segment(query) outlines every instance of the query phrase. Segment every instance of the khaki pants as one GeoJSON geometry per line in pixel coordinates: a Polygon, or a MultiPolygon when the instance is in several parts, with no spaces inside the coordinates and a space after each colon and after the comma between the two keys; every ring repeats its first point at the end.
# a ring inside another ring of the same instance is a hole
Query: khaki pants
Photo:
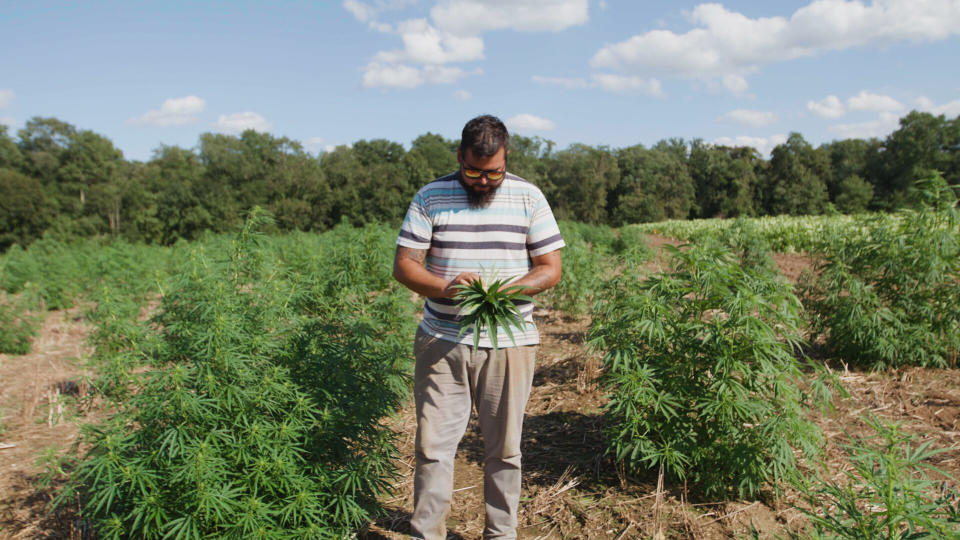
{"type": "Polygon", "coordinates": [[[446,535],[446,522],[452,496],[454,455],[468,424],[472,407],[476,408],[484,446],[484,492],[486,516],[484,538],[516,539],[517,513],[521,487],[521,462],[520,441],[524,412],[532,385],[536,346],[500,348],[493,359],[492,349],[480,349],[473,355],[472,346],[433,338],[418,329],[414,347],[416,359],[414,391],[418,424],[416,439],[416,463],[414,489],[415,507],[411,523],[411,536],[428,540],[443,540],[446,535]]]}

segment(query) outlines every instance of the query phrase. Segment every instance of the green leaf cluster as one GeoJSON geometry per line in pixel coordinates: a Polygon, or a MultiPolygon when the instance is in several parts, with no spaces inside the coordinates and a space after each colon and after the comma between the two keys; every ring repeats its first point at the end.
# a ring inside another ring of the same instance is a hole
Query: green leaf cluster
{"type": "Polygon", "coordinates": [[[795,483],[807,507],[802,509],[812,523],[804,537],[817,539],[888,540],[960,538],[960,500],[954,479],[934,481],[931,474],[944,478],[946,474],[930,464],[930,459],[947,450],[933,448],[930,441],[918,443],[915,436],[904,432],[898,424],[888,425],[875,418],[866,418],[874,433],[866,437],[852,437],[843,448],[846,454],[841,477],[836,478],[826,471],[821,471],[812,478],[798,477],[795,483]]]}
{"type": "Polygon", "coordinates": [[[956,197],[940,176],[935,174],[920,182],[917,191],[925,200],[919,209],[903,211],[897,220],[865,219],[857,226],[866,233],[850,235],[839,229],[826,237],[818,250],[820,260],[813,273],[805,282],[803,290],[804,302],[813,316],[811,325],[814,331],[825,335],[828,346],[846,362],[875,369],[908,365],[945,367],[956,364],[960,343],[960,216],[956,208],[956,197]]]}
{"type": "Polygon", "coordinates": [[[591,348],[604,354],[601,382],[611,398],[605,410],[609,452],[632,471],[662,467],[667,476],[699,484],[707,496],[721,495],[753,496],[765,485],[776,485],[794,472],[797,465],[796,449],[812,454],[821,438],[818,428],[804,416],[810,402],[825,403],[830,387],[817,377],[808,385],[800,383],[806,377],[796,356],[800,343],[801,307],[790,286],[765,265],[747,264],[730,249],[717,243],[680,248],[666,247],[672,255],[671,270],[643,279],[638,273],[626,271],[612,281],[595,309],[588,339],[591,348]]]}
{"type": "Polygon", "coordinates": [[[453,286],[459,291],[454,298],[459,301],[460,330],[458,338],[468,331],[472,332],[474,351],[478,348],[481,335],[486,329],[494,351],[498,350],[498,333],[501,328],[514,343],[516,343],[511,327],[523,329],[526,324],[515,302],[533,302],[532,297],[521,293],[524,287],[520,285],[506,286],[507,280],[495,279],[486,286],[479,280],[474,280],[470,284],[453,286]]]}
{"type": "MultiPolygon", "coordinates": [[[[345,289],[328,298],[338,277],[331,267],[318,263],[318,275],[301,273],[309,258],[296,259],[295,239],[275,239],[258,234],[269,219],[257,211],[233,240],[217,237],[173,255],[178,272],[165,283],[159,312],[148,328],[111,320],[104,314],[98,321],[102,332],[115,331],[124,334],[113,342],[98,338],[106,357],[130,355],[131,362],[117,368],[115,413],[106,422],[86,427],[83,442],[87,449],[72,472],[70,485],[58,495],[61,502],[80,497],[83,514],[104,538],[343,538],[378,511],[377,498],[387,490],[394,472],[392,434],[379,420],[394,411],[407,391],[409,352],[399,334],[408,328],[399,318],[399,295],[394,289],[374,291],[359,283],[384,272],[357,273],[357,282],[339,281],[345,289]]],[[[315,242],[321,262],[331,246],[361,239],[364,234],[352,232],[336,242],[324,237],[315,242]]],[[[108,307],[111,296],[105,292],[99,299],[108,307]]]]}

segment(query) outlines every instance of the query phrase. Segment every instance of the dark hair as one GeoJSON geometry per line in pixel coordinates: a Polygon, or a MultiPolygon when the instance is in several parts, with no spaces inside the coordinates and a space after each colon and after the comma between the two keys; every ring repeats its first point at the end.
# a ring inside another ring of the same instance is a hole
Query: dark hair
{"type": "Polygon", "coordinates": [[[509,134],[505,125],[499,118],[491,115],[483,115],[471,119],[463,128],[460,146],[462,154],[469,150],[471,154],[478,157],[488,157],[494,155],[502,146],[506,152],[509,147],[509,134]]]}

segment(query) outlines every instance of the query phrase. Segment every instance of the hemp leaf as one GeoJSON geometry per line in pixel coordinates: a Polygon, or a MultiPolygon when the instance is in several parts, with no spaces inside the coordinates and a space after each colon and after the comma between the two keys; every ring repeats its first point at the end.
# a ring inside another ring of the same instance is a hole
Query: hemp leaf
{"type": "Polygon", "coordinates": [[[489,287],[485,288],[480,280],[476,280],[467,285],[455,285],[459,291],[454,297],[460,301],[461,313],[459,338],[472,326],[473,330],[474,353],[478,348],[481,330],[488,329],[494,352],[498,347],[497,337],[498,328],[502,328],[516,346],[516,343],[511,326],[522,329],[525,325],[523,318],[515,302],[520,301],[534,301],[531,297],[520,292],[525,288],[521,285],[505,286],[506,280],[498,280],[490,283],[489,287]]]}

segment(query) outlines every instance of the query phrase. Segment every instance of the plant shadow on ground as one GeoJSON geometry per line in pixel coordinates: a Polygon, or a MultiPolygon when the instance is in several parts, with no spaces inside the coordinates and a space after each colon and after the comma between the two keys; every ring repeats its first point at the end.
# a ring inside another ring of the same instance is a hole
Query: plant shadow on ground
{"type": "MultiPolygon", "coordinates": [[[[10,534],[12,538],[32,538],[46,540],[92,540],[96,537],[89,523],[78,516],[76,508],[69,505],[59,509],[54,510],[49,507],[50,493],[54,491],[62,484],[62,480],[56,480],[50,488],[21,489],[17,491],[21,496],[11,501],[13,506],[0,509],[0,537],[7,538],[2,534],[10,534]]],[[[21,486],[39,486],[42,482],[40,474],[28,474],[20,470],[14,483],[21,486]]]]}

